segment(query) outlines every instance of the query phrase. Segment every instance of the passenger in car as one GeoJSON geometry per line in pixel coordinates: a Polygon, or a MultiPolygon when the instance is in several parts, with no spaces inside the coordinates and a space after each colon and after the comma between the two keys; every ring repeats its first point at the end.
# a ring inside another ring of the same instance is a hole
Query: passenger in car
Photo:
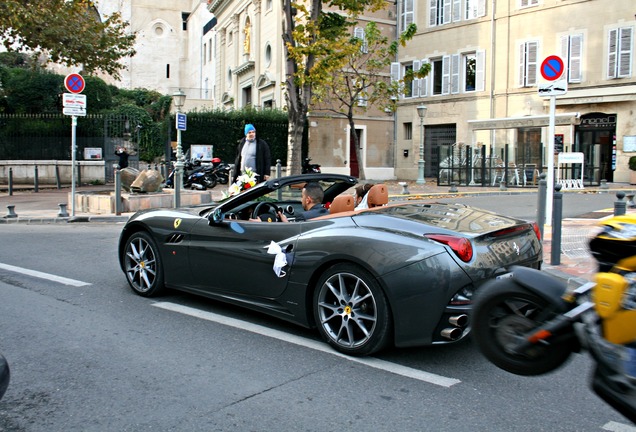
{"type": "Polygon", "coordinates": [[[354,190],[355,210],[365,209],[369,208],[367,202],[367,194],[373,185],[374,184],[368,183],[367,184],[361,185],[356,186],[354,190]]]}

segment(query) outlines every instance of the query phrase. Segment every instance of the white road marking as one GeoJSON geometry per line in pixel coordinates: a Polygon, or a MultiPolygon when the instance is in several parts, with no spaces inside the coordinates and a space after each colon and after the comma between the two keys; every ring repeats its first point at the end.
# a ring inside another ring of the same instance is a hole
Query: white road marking
{"type": "Polygon", "coordinates": [[[0,263],[0,269],[2,269],[35,277],[67,285],[74,286],[78,287],[92,285],[89,283],[75,280],[63,277],[41,272],[11,265],[0,263]]]}
{"type": "Polygon", "coordinates": [[[612,421],[610,421],[603,426],[602,429],[615,432],[634,432],[636,431],[636,427],[612,421]]]}
{"type": "Polygon", "coordinates": [[[414,379],[444,387],[448,387],[460,383],[460,380],[446,377],[423,371],[399,365],[389,362],[374,358],[361,358],[348,356],[335,351],[325,343],[312,340],[290,334],[258,325],[189,307],[169,302],[155,302],[153,306],[167,310],[184,314],[259,334],[319,351],[341,357],[347,360],[392,373],[414,379]]]}

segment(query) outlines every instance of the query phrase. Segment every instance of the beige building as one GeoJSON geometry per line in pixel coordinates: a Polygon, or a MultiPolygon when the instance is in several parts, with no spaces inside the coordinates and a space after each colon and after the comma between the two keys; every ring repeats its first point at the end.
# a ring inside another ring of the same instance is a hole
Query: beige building
{"type": "Polygon", "coordinates": [[[393,71],[395,78],[407,68],[418,68],[423,61],[431,64],[431,72],[428,77],[413,82],[407,96],[400,100],[397,114],[396,177],[416,179],[420,147],[420,119],[415,108],[423,103],[427,108],[424,120],[424,155],[426,177],[437,176],[449,147],[485,145],[488,156],[500,157],[507,143],[510,162],[519,165],[532,164],[548,166],[548,130],[545,116],[550,114],[550,83],[556,88],[567,88],[567,93],[555,96],[557,124],[556,151],[583,153],[584,178],[586,182],[612,181],[627,182],[629,178],[627,163],[629,156],[636,154],[636,81],[634,68],[635,6],[633,0],[506,0],[437,0],[413,2],[400,1],[398,18],[401,26],[414,21],[418,25],[419,35],[401,53],[393,71]],[[551,54],[563,59],[565,74],[555,81],[549,81],[556,73],[551,63],[544,71],[542,64],[551,54]]]}
{"type": "MultiPolygon", "coordinates": [[[[389,34],[414,21],[418,27],[418,35],[403,49],[389,72],[396,79],[425,62],[432,66],[428,77],[411,82],[395,113],[379,112],[372,107],[356,113],[356,132],[360,138],[363,161],[354,161],[347,121],[316,110],[309,115],[310,157],[330,172],[355,173],[356,164],[363,164],[368,179],[417,179],[422,133],[416,107],[424,104],[427,108],[423,122],[425,177],[437,177],[450,149],[485,149],[486,156],[501,160],[507,147],[509,162],[523,165],[548,166],[548,119],[550,111],[550,86],[568,89],[564,94],[556,96],[556,151],[584,154],[583,173],[586,182],[612,181],[628,182],[627,159],[636,153],[636,91],[634,43],[636,19],[633,0],[402,0],[386,3],[388,8],[362,20],[373,19],[389,34]],[[563,59],[565,74],[554,82],[542,77],[542,63],[551,54],[563,59]]],[[[260,109],[286,107],[282,85],[286,70],[281,34],[283,2],[271,0],[100,0],[100,12],[121,11],[138,35],[136,57],[126,60],[127,69],[122,75],[121,85],[128,88],[150,88],[169,94],[181,88],[188,96],[185,109],[215,108],[230,109],[250,105],[260,109]]]]}

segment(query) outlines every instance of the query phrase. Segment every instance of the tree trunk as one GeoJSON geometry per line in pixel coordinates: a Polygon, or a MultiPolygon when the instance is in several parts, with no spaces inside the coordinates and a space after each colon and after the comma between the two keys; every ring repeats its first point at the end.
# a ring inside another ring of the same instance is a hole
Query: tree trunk
{"type": "Polygon", "coordinates": [[[360,149],[359,137],[355,129],[355,124],[353,118],[353,112],[351,109],[348,118],[350,129],[350,137],[352,137],[353,142],[349,144],[354,146],[356,158],[358,163],[358,178],[365,181],[366,177],[363,164],[362,153],[360,149]]]}

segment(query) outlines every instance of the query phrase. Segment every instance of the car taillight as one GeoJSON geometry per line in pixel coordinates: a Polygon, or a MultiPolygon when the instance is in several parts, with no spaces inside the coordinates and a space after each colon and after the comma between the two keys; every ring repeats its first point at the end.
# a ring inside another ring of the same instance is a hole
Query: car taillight
{"type": "Polygon", "coordinates": [[[465,262],[469,262],[472,258],[473,254],[472,243],[466,238],[462,237],[458,237],[450,235],[436,234],[425,234],[426,237],[430,239],[443,244],[448,245],[461,260],[465,262]]]}
{"type": "Polygon", "coordinates": [[[539,241],[541,241],[541,233],[538,225],[535,221],[532,225],[535,233],[536,234],[539,241]]]}

